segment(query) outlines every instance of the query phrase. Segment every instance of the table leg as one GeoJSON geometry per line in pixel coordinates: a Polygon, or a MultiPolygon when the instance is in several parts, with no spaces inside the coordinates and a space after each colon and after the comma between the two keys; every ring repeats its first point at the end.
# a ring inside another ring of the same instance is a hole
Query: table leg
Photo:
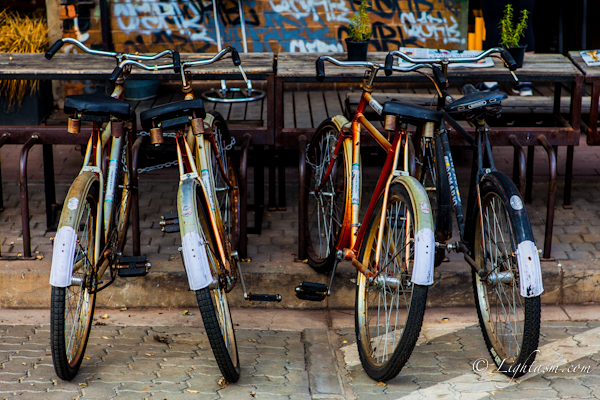
{"type": "Polygon", "coordinates": [[[47,230],[54,230],[58,227],[55,223],[56,198],[55,191],[55,179],[53,159],[53,149],[51,144],[42,144],[43,152],[44,180],[47,226],[47,230]]]}
{"type": "Polygon", "coordinates": [[[550,177],[548,193],[547,208],[546,224],[543,254],[542,259],[547,260],[552,260],[551,253],[553,226],[556,191],[557,181],[556,154],[553,147],[550,144],[544,135],[539,135],[538,140],[543,146],[547,152],[549,161],[549,167],[550,177]]]}
{"type": "Polygon", "coordinates": [[[572,209],[571,202],[571,193],[573,174],[573,164],[574,150],[574,146],[567,146],[567,156],[566,163],[565,180],[564,193],[563,208],[568,209],[572,209]]]}

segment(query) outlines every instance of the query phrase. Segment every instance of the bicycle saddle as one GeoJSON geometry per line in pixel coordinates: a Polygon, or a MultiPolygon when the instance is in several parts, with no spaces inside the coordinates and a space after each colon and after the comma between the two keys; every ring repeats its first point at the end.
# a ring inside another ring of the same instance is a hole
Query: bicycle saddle
{"type": "Polygon", "coordinates": [[[439,123],[442,118],[441,114],[437,111],[430,108],[409,103],[396,99],[384,103],[383,108],[382,115],[396,115],[407,123],[418,124],[425,122],[432,122],[439,123]]]}
{"type": "Polygon", "coordinates": [[[193,100],[184,100],[164,105],[147,110],[140,114],[141,124],[144,130],[148,131],[160,123],[163,129],[169,128],[174,129],[190,121],[194,110],[196,113],[196,118],[205,118],[206,114],[202,99],[195,99],[193,100]]]}
{"type": "Polygon", "coordinates": [[[107,94],[104,87],[97,86],[95,92],[88,94],[66,96],[64,106],[64,112],[68,114],[74,114],[77,112],[82,112],[82,120],[97,122],[108,122],[112,116],[125,120],[129,120],[130,116],[130,105],[124,101],[116,99],[107,94]]]}
{"type": "Polygon", "coordinates": [[[495,90],[496,91],[479,91],[471,85],[465,85],[464,90],[465,96],[446,106],[445,111],[448,113],[452,113],[463,112],[487,106],[500,104],[499,103],[508,97],[506,93],[495,90]]]}

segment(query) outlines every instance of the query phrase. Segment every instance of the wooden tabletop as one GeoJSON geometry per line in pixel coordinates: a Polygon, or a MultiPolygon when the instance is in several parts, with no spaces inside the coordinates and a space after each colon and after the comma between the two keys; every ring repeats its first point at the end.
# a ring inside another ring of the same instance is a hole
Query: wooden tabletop
{"type": "Polygon", "coordinates": [[[585,75],[587,81],[596,80],[600,80],[600,66],[588,66],[582,58],[579,51],[571,51],[567,54],[572,61],[585,75]]]}
{"type": "MultiPolygon", "coordinates": [[[[42,53],[0,53],[0,79],[73,79],[77,80],[94,79],[107,79],[112,73],[117,64],[115,58],[98,56],[87,54],[56,54],[51,60],[47,60],[42,53]]],[[[251,79],[265,79],[267,74],[273,73],[274,53],[239,53],[244,71],[251,79]]],[[[193,67],[189,69],[195,76],[204,79],[242,79],[239,68],[233,65],[231,58],[225,58],[215,63],[200,67],[193,67]]],[[[154,71],[148,71],[134,67],[132,73],[128,79],[176,79],[180,78],[172,70],[154,71]]],[[[190,61],[212,57],[214,54],[181,53],[181,61],[190,61]]],[[[163,63],[170,63],[169,59],[165,58],[163,63]]],[[[159,64],[161,60],[157,60],[159,64]]]]}
{"type": "MultiPolygon", "coordinates": [[[[576,76],[582,74],[567,57],[557,54],[534,54],[525,56],[524,66],[515,72],[520,80],[534,82],[570,82],[576,76]]],[[[328,55],[342,61],[346,61],[347,57],[346,53],[279,53],[277,60],[277,77],[290,81],[316,82],[315,61],[320,55],[328,55]]],[[[478,68],[450,67],[447,72],[450,82],[491,81],[513,81],[512,76],[501,60],[493,58],[495,65],[489,68],[478,68]]],[[[330,82],[349,81],[361,81],[366,68],[358,67],[339,67],[325,61],[325,69],[326,81],[330,82]]],[[[422,82],[429,80],[417,72],[402,73],[396,72],[390,77],[386,77],[382,70],[377,75],[377,80],[384,81],[413,82],[422,82]]],[[[368,60],[384,64],[387,53],[383,52],[368,53],[368,60]]]]}

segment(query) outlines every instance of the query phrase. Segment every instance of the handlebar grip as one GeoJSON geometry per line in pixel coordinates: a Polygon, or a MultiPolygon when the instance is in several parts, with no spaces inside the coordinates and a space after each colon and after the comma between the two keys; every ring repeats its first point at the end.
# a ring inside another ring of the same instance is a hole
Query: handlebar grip
{"type": "Polygon", "coordinates": [[[502,49],[501,54],[501,55],[503,59],[508,65],[510,71],[514,71],[517,69],[517,65],[514,59],[511,55],[506,49],[502,49]]]}
{"type": "Polygon", "coordinates": [[[232,55],[233,62],[235,66],[240,66],[241,64],[241,60],[238,52],[236,48],[234,47],[230,47],[230,48],[232,55]]]}
{"type": "Polygon", "coordinates": [[[323,82],[323,81],[325,77],[325,73],[324,60],[320,58],[319,57],[316,61],[316,80],[319,82],[323,82]]]}
{"type": "Polygon", "coordinates": [[[174,72],[178,74],[181,72],[181,65],[180,56],[179,52],[175,50],[173,53],[173,62],[174,72]]]}
{"type": "Polygon", "coordinates": [[[117,66],[113,71],[110,78],[108,79],[111,81],[116,81],[121,74],[123,70],[123,68],[119,66],[117,66]]]}
{"type": "Polygon", "coordinates": [[[432,68],[434,76],[439,85],[441,85],[444,89],[446,86],[447,82],[442,72],[439,68],[434,65],[433,64],[432,68]]]}
{"type": "Polygon", "coordinates": [[[386,76],[391,76],[393,72],[393,62],[394,58],[393,55],[389,54],[388,53],[385,60],[385,64],[384,71],[386,76]]]}
{"type": "Polygon", "coordinates": [[[58,39],[45,54],[45,58],[49,60],[61,49],[64,44],[63,39],[58,39]]]}

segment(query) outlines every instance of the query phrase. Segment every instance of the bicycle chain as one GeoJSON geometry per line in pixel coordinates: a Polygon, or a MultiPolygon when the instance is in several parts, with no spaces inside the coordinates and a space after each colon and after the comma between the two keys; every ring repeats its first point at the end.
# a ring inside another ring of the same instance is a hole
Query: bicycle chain
{"type": "MultiPolygon", "coordinates": [[[[143,173],[166,168],[178,165],[178,160],[175,160],[161,164],[144,168],[138,168],[138,175],[143,173]]],[[[232,149],[236,142],[235,138],[232,138],[230,144],[225,147],[223,151],[228,151],[232,149]]],[[[174,133],[164,133],[163,136],[166,137],[174,137],[177,135],[174,133]]],[[[138,134],[138,136],[147,136],[151,135],[147,132],[143,131],[138,134]]],[[[127,172],[127,169],[125,161],[125,155],[123,155],[123,163],[125,172],[127,172]]]]}

